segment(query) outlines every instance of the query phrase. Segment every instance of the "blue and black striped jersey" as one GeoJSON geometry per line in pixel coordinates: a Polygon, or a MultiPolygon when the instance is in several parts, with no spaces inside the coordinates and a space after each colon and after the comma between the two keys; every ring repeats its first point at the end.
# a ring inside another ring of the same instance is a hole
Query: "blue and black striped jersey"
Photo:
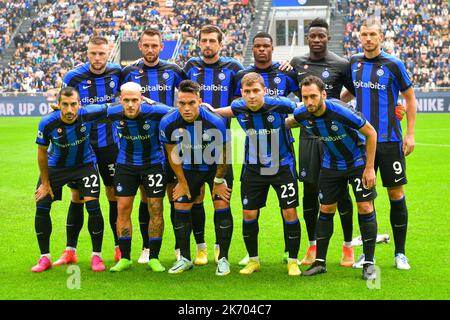
{"type": "Polygon", "coordinates": [[[150,105],[142,103],[139,115],[135,118],[131,119],[125,116],[122,104],[108,108],[108,117],[117,127],[120,136],[119,151],[117,158],[116,163],[121,164],[135,166],[140,166],[162,164],[164,160],[164,157],[159,137],[159,125],[161,118],[173,109],[165,105],[159,104],[150,105]]]}
{"type": "Polygon", "coordinates": [[[106,107],[99,105],[90,105],[87,107],[81,107],[78,112],[77,120],[71,124],[67,124],[60,119],[61,111],[57,110],[42,118],[39,125],[36,143],[45,146],[50,146],[48,150],[48,167],[64,168],[77,166],[93,162],[95,158],[89,140],[91,129],[95,122],[106,118],[106,107]]]}
{"type": "MultiPolygon", "coordinates": [[[[211,64],[207,64],[199,57],[194,57],[187,61],[184,70],[188,78],[199,83],[201,87],[200,93],[202,100],[215,108],[219,108],[229,106],[233,99],[236,83],[234,79],[239,71],[244,69],[241,63],[232,58],[222,57],[215,63],[211,64]]],[[[229,129],[230,121],[226,120],[227,124],[227,128],[229,129]]]]}
{"type": "Polygon", "coordinates": [[[366,58],[363,53],[352,56],[350,61],[353,84],[352,92],[356,98],[356,107],[373,126],[377,132],[378,136],[378,142],[397,142],[402,141],[402,131],[400,122],[395,115],[395,109],[399,94],[413,86],[411,81],[404,65],[400,60],[395,57],[382,51],[380,55],[372,59],[366,58]]]}
{"type": "Polygon", "coordinates": [[[213,113],[206,108],[201,106],[199,109],[199,117],[193,122],[188,122],[183,119],[179,111],[175,110],[163,118],[160,124],[160,138],[163,143],[168,144],[177,144],[178,151],[181,156],[184,170],[205,171],[215,170],[219,160],[218,157],[224,146],[229,139],[223,118],[213,113]]]}
{"type": "Polygon", "coordinates": [[[274,97],[264,96],[264,105],[257,111],[253,112],[248,108],[244,99],[238,99],[233,101],[231,105],[231,109],[246,134],[245,147],[245,156],[244,163],[247,168],[275,168],[285,165],[291,165],[295,164],[295,159],[293,150],[290,142],[292,135],[290,129],[285,129],[285,120],[288,114],[292,114],[297,104],[285,97],[274,97]]]}
{"type": "Polygon", "coordinates": [[[124,83],[129,82],[134,82],[140,84],[142,88],[142,94],[146,97],[169,106],[174,106],[175,89],[179,87],[180,82],[186,78],[186,75],[182,69],[177,65],[160,59],[158,64],[152,67],[146,66],[143,59],[136,63],[125,67],[122,72],[122,78],[124,83]]]}
{"type": "Polygon", "coordinates": [[[326,109],[325,113],[321,117],[316,117],[307,111],[307,107],[303,106],[296,109],[294,113],[295,120],[312,135],[319,138],[323,142],[324,148],[324,153],[322,163],[323,168],[338,170],[345,170],[365,165],[366,159],[365,142],[365,138],[358,130],[365,125],[366,121],[347,105],[336,99],[325,99],[326,109]]]}
{"type": "MultiPolygon", "coordinates": [[[[119,92],[120,82],[121,68],[118,64],[107,63],[105,72],[100,75],[96,75],[89,70],[90,63],[85,63],[70,71],[66,74],[63,80],[63,86],[70,86],[76,88],[80,95],[81,105],[85,106],[93,104],[102,104],[111,103],[115,101],[118,90],[119,92]]],[[[112,123],[101,123],[93,126],[90,137],[90,143],[95,148],[102,148],[110,146],[118,142],[118,138],[112,123]]]]}
{"type": "Polygon", "coordinates": [[[254,72],[258,73],[263,77],[265,84],[267,95],[272,96],[282,96],[287,97],[291,93],[296,93],[299,89],[297,78],[297,74],[295,70],[288,71],[288,72],[279,70],[280,63],[274,61],[269,68],[265,69],[260,69],[253,65],[250,66],[244,70],[238,72],[235,78],[235,82],[234,89],[235,87],[234,96],[241,96],[241,81],[244,76],[249,73],[254,72]]]}

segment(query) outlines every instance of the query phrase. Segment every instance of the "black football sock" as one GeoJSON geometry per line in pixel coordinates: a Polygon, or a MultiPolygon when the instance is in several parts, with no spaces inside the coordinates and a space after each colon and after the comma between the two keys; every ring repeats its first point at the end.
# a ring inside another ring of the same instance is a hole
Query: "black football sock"
{"type": "Polygon", "coordinates": [[[243,236],[246,248],[249,255],[249,257],[254,257],[258,256],[258,238],[259,228],[258,219],[250,220],[245,220],[244,218],[243,223],[243,236]]]}
{"type": "Polygon", "coordinates": [[[359,223],[361,235],[363,243],[363,250],[365,257],[365,262],[373,262],[376,242],[377,232],[377,225],[376,214],[374,210],[373,212],[366,214],[358,214],[359,223]]]}
{"type": "Polygon", "coordinates": [[[149,225],[150,216],[149,213],[148,204],[144,202],[140,201],[139,212],[139,222],[140,230],[142,238],[142,248],[149,248],[149,242],[148,244],[149,235],[148,231],[149,225]]]}
{"type": "Polygon", "coordinates": [[[391,200],[390,203],[391,207],[390,212],[390,217],[391,227],[392,227],[395,246],[395,254],[401,253],[405,254],[405,247],[407,231],[408,219],[408,212],[406,204],[405,197],[401,198],[403,199],[397,200],[391,200]]]}
{"type": "Polygon", "coordinates": [[[149,259],[158,259],[161,247],[162,242],[162,238],[149,238],[149,246],[150,252],[149,259]]]}
{"type": "Polygon", "coordinates": [[[342,227],[343,231],[344,239],[345,242],[351,242],[352,240],[353,228],[353,208],[352,201],[349,194],[347,192],[346,195],[340,199],[339,198],[338,205],[338,209],[342,227]]]}
{"type": "Polygon", "coordinates": [[[38,203],[36,207],[35,224],[35,230],[40,250],[41,254],[50,254],[49,245],[50,237],[52,230],[52,225],[50,216],[51,204],[49,203],[38,203]]]}
{"type": "Polygon", "coordinates": [[[335,213],[331,214],[320,212],[319,218],[317,222],[317,244],[316,259],[326,261],[326,257],[329,243],[334,230],[334,226],[333,219],[335,213]]]}
{"type": "Polygon", "coordinates": [[[110,227],[112,231],[114,239],[114,243],[116,247],[118,244],[117,230],[116,225],[118,212],[117,209],[117,201],[109,201],[109,221],[110,227]]]}
{"type": "Polygon", "coordinates": [[[219,260],[224,257],[228,259],[228,254],[232,236],[233,230],[233,219],[230,208],[224,209],[216,209],[213,216],[217,217],[218,225],[218,233],[217,231],[218,239],[218,243],[220,247],[219,260]]]}
{"type": "MultiPolygon", "coordinates": [[[[192,228],[194,235],[195,240],[197,244],[205,243],[204,235],[205,229],[205,212],[203,203],[199,203],[201,204],[195,204],[193,205],[191,210],[192,222],[192,228]]],[[[216,238],[217,240],[217,235],[216,238]]]]}
{"type": "Polygon", "coordinates": [[[303,213],[307,231],[309,241],[313,241],[316,240],[316,230],[317,220],[319,212],[319,208],[318,193],[305,193],[302,200],[303,204],[303,213]]]}
{"type": "Polygon", "coordinates": [[[132,237],[130,236],[118,236],[118,240],[119,246],[121,253],[121,258],[130,260],[131,249],[131,245],[132,237]]]}
{"type": "Polygon", "coordinates": [[[76,248],[80,232],[83,226],[84,220],[84,211],[83,213],[84,203],[77,203],[71,202],[69,207],[66,225],[67,240],[66,245],[68,247],[76,248]]]}
{"type": "Polygon", "coordinates": [[[292,259],[297,259],[300,245],[300,240],[301,234],[300,223],[298,219],[294,220],[296,221],[284,221],[285,229],[286,230],[285,241],[287,241],[287,246],[289,253],[289,258],[292,259]]]}
{"type": "Polygon", "coordinates": [[[283,211],[280,207],[280,211],[282,220],[283,229],[284,243],[284,252],[288,252],[289,251],[288,240],[289,242],[288,235],[286,228],[286,221],[284,219],[283,215],[283,211]]]}
{"type": "Polygon", "coordinates": [[[175,222],[174,229],[177,242],[179,244],[180,252],[181,256],[191,261],[190,244],[190,235],[192,230],[191,217],[191,210],[179,210],[175,209],[175,222]]]}
{"type": "MultiPolygon", "coordinates": [[[[172,201],[170,201],[170,218],[172,225],[173,229],[175,225],[175,209],[174,202],[172,201]]],[[[175,238],[175,250],[179,249],[179,246],[177,242],[176,237],[175,238]]],[[[175,234],[175,229],[174,231],[174,236],[175,234]]]]}
{"type": "Polygon", "coordinates": [[[85,203],[89,215],[88,220],[88,228],[91,238],[92,242],[93,252],[101,252],[102,246],[103,237],[104,229],[104,222],[100,206],[98,199],[92,200],[85,203]]]}

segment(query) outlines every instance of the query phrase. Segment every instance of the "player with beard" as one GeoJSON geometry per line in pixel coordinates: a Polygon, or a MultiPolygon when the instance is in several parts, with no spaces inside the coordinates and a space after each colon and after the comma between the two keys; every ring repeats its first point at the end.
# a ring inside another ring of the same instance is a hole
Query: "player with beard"
{"type": "MultiPolygon", "coordinates": [[[[82,107],[92,104],[104,104],[114,102],[119,86],[121,69],[119,65],[107,62],[109,54],[109,44],[106,38],[98,36],[92,36],[87,45],[87,52],[88,62],[68,72],[63,79],[63,87],[69,86],[75,88],[79,93],[82,107]]],[[[113,179],[115,171],[115,163],[118,151],[118,135],[112,123],[99,123],[93,125],[90,137],[90,142],[94,152],[100,175],[104,183],[109,204],[109,218],[110,226],[114,236],[115,248],[115,260],[120,259],[116,228],[117,212],[117,201],[114,194],[114,184],[113,179]]],[[[68,184],[72,189],[72,200],[69,208],[66,227],[67,237],[66,249],[61,257],[54,264],[55,266],[77,262],[76,250],[79,234],[83,225],[83,202],[80,198],[79,193],[73,184],[68,184]]]]}
{"type": "MultiPolygon", "coordinates": [[[[143,57],[133,64],[124,68],[122,72],[123,83],[130,82],[141,84],[143,96],[157,102],[173,107],[174,105],[175,92],[182,80],[187,79],[184,71],[177,65],[160,59],[160,53],[164,47],[160,31],[155,29],[147,29],[142,32],[138,42],[138,47],[143,57]]],[[[149,215],[146,194],[144,188],[140,186],[141,200],[139,208],[139,221],[143,244],[140,258],[138,259],[138,263],[148,263],[150,254],[149,249],[149,215]]],[[[167,160],[164,166],[166,173],[167,193],[171,207],[171,220],[173,225],[174,213],[174,202],[172,198],[173,189],[176,183],[176,178],[167,160]]],[[[176,243],[175,249],[179,248],[176,243]]]]}
{"type": "MultiPolygon", "coordinates": [[[[255,72],[259,74],[263,77],[267,95],[270,96],[282,96],[287,97],[290,93],[299,94],[299,89],[297,81],[297,74],[295,70],[287,71],[280,70],[280,63],[272,60],[273,46],[273,41],[271,35],[265,32],[258,32],[253,39],[253,45],[252,49],[255,62],[244,70],[239,71],[235,79],[236,82],[234,95],[240,98],[242,86],[241,83],[243,77],[251,72],[255,72]]],[[[283,229],[285,244],[283,261],[287,263],[289,257],[288,246],[289,238],[285,227],[285,223],[283,223],[283,229]]],[[[247,266],[249,259],[248,255],[239,262],[240,266],[247,266]]],[[[283,217],[282,210],[280,210],[281,217],[283,217]]]]}
{"type": "MultiPolygon", "coordinates": [[[[190,59],[183,68],[188,78],[200,84],[200,96],[203,102],[207,103],[216,108],[222,108],[230,105],[233,99],[234,85],[234,79],[238,71],[244,69],[240,62],[232,58],[219,56],[223,45],[223,33],[217,26],[207,25],[201,28],[199,36],[199,44],[201,51],[202,57],[195,57],[190,59]]],[[[203,204],[203,195],[194,202],[192,209],[192,228],[197,245],[197,254],[193,264],[200,265],[204,265],[208,263],[206,243],[204,239],[205,219],[205,212],[203,204]]],[[[217,264],[219,254],[218,235],[219,224],[215,218],[216,243],[215,241],[214,259],[217,264]]],[[[233,182],[233,172],[231,164],[225,177],[228,187],[232,190],[233,182]]],[[[229,119],[226,124],[228,130],[230,124],[229,119]]]]}

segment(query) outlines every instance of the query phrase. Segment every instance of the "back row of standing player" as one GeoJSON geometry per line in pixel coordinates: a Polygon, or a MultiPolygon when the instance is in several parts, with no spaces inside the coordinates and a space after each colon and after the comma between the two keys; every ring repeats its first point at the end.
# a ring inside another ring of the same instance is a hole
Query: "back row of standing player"
{"type": "MultiPolygon", "coordinates": [[[[260,33],[252,40],[255,65],[245,69],[236,60],[219,56],[222,40],[222,32],[212,25],[201,29],[199,43],[203,57],[190,59],[183,70],[176,65],[159,60],[159,53],[162,49],[161,36],[158,31],[148,30],[141,35],[139,46],[143,56],[142,60],[122,70],[117,65],[107,64],[107,42],[99,37],[92,38],[88,45],[89,62],[68,73],[64,80],[65,85],[77,88],[83,105],[114,101],[120,83],[131,81],[141,84],[143,94],[150,99],[173,106],[175,89],[185,77],[200,82],[202,99],[216,108],[228,106],[235,96],[240,96],[240,80],[244,74],[254,71],[263,75],[269,95],[286,96],[290,93],[298,94],[298,83],[307,76],[311,74],[321,77],[325,83],[328,97],[338,98],[343,86],[355,93],[353,84],[360,80],[352,81],[351,75],[363,79],[366,75],[351,71],[348,62],[327,50],[328,26],[324,20],[316,19],[311,24],[308,37],[310,52],[305,56],[293,59],[292,64],[297,71],[285,72],[279,70],[279,64],[272,62],[272,40],[269,34],[260,33]]],[[[302,264],[311,264],[315,259],[315,226],[319,209],[318,198],[319,192],[317,184],[320,167],[320,144],[317,139],[306,136],[302,131],[300,142],[300,180],[304,182],[303,207],[310,245],[306,257],[302,260],[302,264]]],[[[116,247],[116,261],[121,257],[116,233],[117,205],[114,195],[113,179],[115,159],[117,155],[117,137],[111,124],[97,124],[91,132],[91,142],[96,154],[99,170],[105,185],[110,206],[110,222],[114,235],[116,247]]],[[[394,170],[394,182],[386,183],[391,201],[391,216],[397,255],[404,255],[407,211],[401,186],[407,181],[404,175],[404,159],[399,157],[392,160],[392,168],[385,168],[386,172],[394,170]],[[401,226],[397,233],[394,225],[401,226]]],[[[67,247],[63,255],[55,264],[64,264],[77,261],[75,250],[79,232],[83,223],[83,206],[75,188],[69,210],[67,228],[67,247]]],[[[205,215],[202,196],[199,196],[192,207],[192,225],[197,245],[197,256],[194,263],[200,265],[207,263],[207,253],[204,238],[205,215]]],[[[352,206],[348,192],[340,197],[339,210],[344,232],[344,241],[342,265],[352,265],[354,261],[350,243],[352,232],[352,206]]],[[[159,253],[160,241],[157,235],[148,235],[149,216],[145,193],[141,198],[139,219],[143,241],[143,250],[140,261],[147,262],[152,252],[159,253]]],[[[381,142],[392,141],[386,134],[398,133],[398,124],[392,117],[392,98],[388,113],[380,116],[381,122],[389,121],[381,142]]],[[[394,60],[384,57],[374,57],[385,61],[358,61],[352,69],[363,70],[362,63],[374,64],[379,68],[372,72],[381,77],[381,70],[393,70],[386,64],[394,60]]],[[[168,174],[167,179],[169,200],[174,186],[173,174],[168,174]]],[[[401,91],[410,91],[409,81],[403,79],[398,86],[401,91]]],[[[228,186],[232,188],[232,171],[230,167],[227,178],[228,186]]],[[[215,259],[220,252],[216,233],[215,259]]],[[[411,102],[405,94],[408,109],[414,109],[411,102]]],[[[405,76],[400,67],[393,75],[405,76]]],[[[171,200],[171,218],[176,211],[171,200]]],[[[378,122],[372,111],[372,119],[366,115],[372,121],[378,122]]],[[[285,229],[286,251],[288,239],[285,229]]],[[[381,164],[383,178],[383,167],[390,164],[381,164]]],[[[413,120],[407,123],[413,127],[413,120]]],[[[408,133],[413,132],[409,126],[408,133]]],[[[354,57],[361,60],[365,57],[354,57]]]]}

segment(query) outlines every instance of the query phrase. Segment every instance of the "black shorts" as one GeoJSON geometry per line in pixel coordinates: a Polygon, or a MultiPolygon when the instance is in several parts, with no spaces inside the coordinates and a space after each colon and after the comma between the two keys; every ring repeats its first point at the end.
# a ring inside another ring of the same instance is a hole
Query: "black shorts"
{"type": "Polygon", "coordinates": [[[279,204],[282,209],[294,208],[299,205],[298,194],[298,185],[297,176],[294,165],[292,166],[287,165],[280,167],[277,174],[269,176],[270,175],[262,175],[257,171],[249,167],[244,165],[241,174],[241,200],[244,210],[256,210],[265,207],[270,185],[274,188],[278,196],[279,204]]]}
{"type": "MultiPolygon", "coordinates": [[[[54,196],[53,201],[61,200],[62,196],[62,187],[69,183],[79,190],[81,197],[91,197],[98,198],[100,193],[100,182],[97,170],[93,162],[76,167],[62,168],[55,168],[49,167],[48,171],[50,183],[54,196]]],[[[49,194],[43,201],[52,201],[49,194]]],[[[37,189],[41,183],[41,178],[39,177],[37,185],[37,189]]]]}
{"type": "MultiPolygon", "coordinates": [[[[216,170],[205,171],[201,171],[189,170],[183,169],[184,175],[188,184],[189,188],[189,192],[191,195],[191,199],[185,196],[179,198],[175,200],[175,202],[184,203],[189,203],[194,202],[195,198],[196,198],[200,195],[200,191],[202,187],[207,183],[211,192],[214,186],[214,179],[216,175],[216,170]]],[[[216,195],[213,200],[221,200],[221,198],[216,195]]],[[[225,179],[229,188],[228,181],[225,176],[225,179]]]]}
{"type": "Polygon", "coordinates": [[[362,176],[364,169],[363,165],[360,167],[354,168],[347,170],[342,170],[322,169],[320,173],[319,186],[319,199],[321,204],[327,205],[337,203],[348,191],[348,183],[352,185],[354,195],[355,195],[356,202],[363,202],[375,199],[377,195],[376,188],[368,189],[364,188],[362,181],[362,176]]]}
{"type": "MultiPolygon", "coordinates": [[[[118,145],[115,144],[104,148],[97,149],[93,148],[99,173],[102,179],[105,186],[114,186],[115,163],[118,155],[118,145]]],[[[69,183],[68,186],[73,189],[77,189],[76,185],[72,183],[69,183]]]]}
{"type": "Polygon", "coordinates": [[[311,184],[318,185],[319,176],[321,167],[321,163],[323,154],[323,148],[322,143],[319,139],[311,137],[303,138],[305,137],[300,137],[299,144],[299,180],[305,183],[311,184]]]}
{"type": "Polygon", "coordinates": [[[172,184],[177,183],[177,178],[167,159],[166,158],[164,165],[165,174],[166,178],[166,183],[168,184],[172,184]]]}
{"type": "Polygon", "coordinates": [[[114,178],[115,196],[122,197],[135,196],[138,188],[142,184],[145,190],[147,198],[162,198],[165,196],[166,184],[165,176],[163,168],[161,164],[149,166],[133,166],[118,164],[116,164],[116,171],[114,178]]]}
{"type": "Polygon", "coordinates": [[[384,188],[385,187],[390,187],[399,186],[407,184],[406,169],[406,163],[404,154],[402,148],[402,142],[386,142],[384,143],[377,143],[377,147],[375,161],[375,168],[376,172],[379,169],[384,188]]]}

